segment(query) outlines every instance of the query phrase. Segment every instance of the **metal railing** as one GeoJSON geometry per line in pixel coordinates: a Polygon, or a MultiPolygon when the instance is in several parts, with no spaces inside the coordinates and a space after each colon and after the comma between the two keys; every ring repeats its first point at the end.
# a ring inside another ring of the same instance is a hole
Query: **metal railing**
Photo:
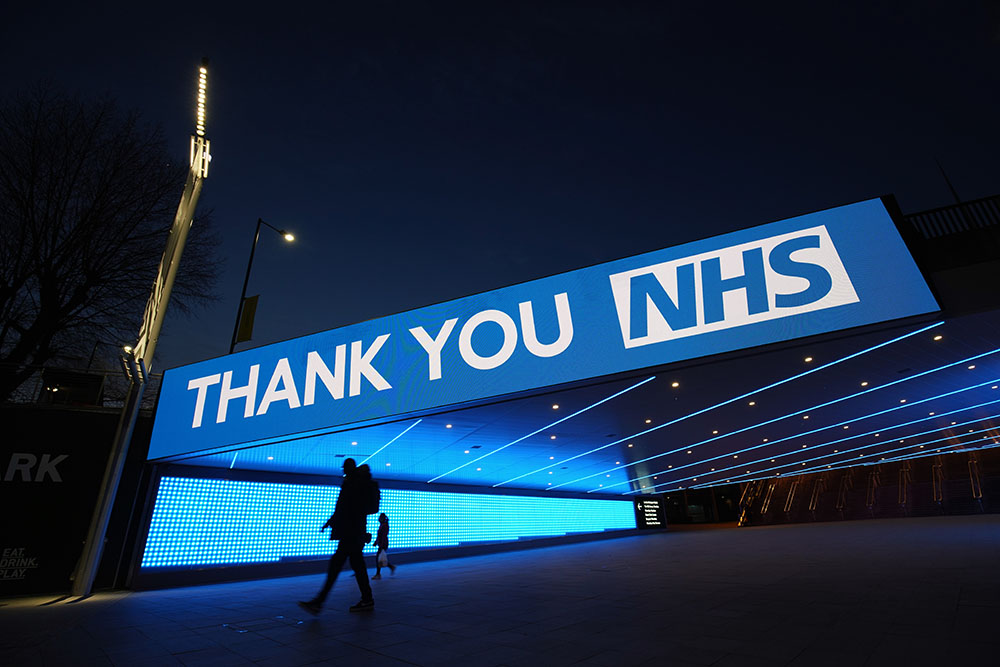
{"type": "MultiPolygon", "coordinates": [[[[69,408],[122,408],[129,389],[129,380],[121,369],[86,369],[46,366],[48,367],[33,367],[31,374],[3,403],[20,405],[35,404],[54,405],[69,408]],[[60,386],[53,386],[52,378],[54,373],[70,374],[91,379],[95,387],[100,387],[96,394],[84,399],[74,399],[72,393],[63,388],[63,396],[59,395],[60,386]]],[[[149,384],[143,396],[142,409],[149,410],[154,409],[163,377],[162,373],[149,375],[149,384]]]]}
{"type": "Polygon", "coordinates": [[[933,500],[939,504],[942,504],[944,499],[944,477],[942,457],[939,455],[935,457],[935,461],[932,467],[932,488],[933,500]]]}
{"type": "Polygon", "coordinates": [[[800,481],[796,478],[791,482],[784,507],[783,506],[783,511],[786,515],[790,513],[800,481]]]}
{"type": "Polygon", "coordinates": [[[815,481],[808,505],[808,510],[815,515],[818,505],[819,496],[826,490],[826,473],[822,473],[815,481]]]}
{"type": "Polygon", "coordinates": [[[847,507],[847,496],[849,491],[853,489],[853,470],[847,470],[841,477],[835,508],[842,514],[847,507]]]}
{"type": "Polygon", "coordinates": [[[971,491],[973,499],[981,502],[983,496],[981,475],[978,458],[975,453],[970,453],[968,463],[971,491]]]}
{"type": "Polygon", "coordinates": [[[879,466],[874,466],[870,473],[869,471],[866,495],[866,506],[870,513],[874,514],[874,509],[878,502],[878,490],[880,486],[880,473],[879,466]]]}
{"type": "Polygon", "coordinates": [[[899,471],[898,491],[897,500],[898,504],[905,510],[909,500],[911,482],[912,482],[910,462],[906,460],[899,471]]]}

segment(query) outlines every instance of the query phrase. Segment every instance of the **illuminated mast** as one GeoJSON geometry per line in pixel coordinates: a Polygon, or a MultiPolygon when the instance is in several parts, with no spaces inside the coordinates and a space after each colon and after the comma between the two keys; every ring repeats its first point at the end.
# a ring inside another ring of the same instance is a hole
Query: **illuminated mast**
{"type": "Polygon", "coordinates": [[[190,144],[190,163],[186,182],[144,313],[136,345],[124,347],[123,366],[130,383],[115,439],[107,464],[101,488],[78,566],[74,576],[72,595],[85,596],[90,594],[100,561],[107,527],[133,431],[141,406],[142,397],[182,253],[191,225],[203,182],[207,178],[210,159],[210,143],[206,137],[206,116],[208,61],[204,59],[199,68],[195,131],[190,144]]]}
{"type": "Polygon", "coordinates": [[[157,278],[146,306],[137,342],[133,351],[135,360],[148,371],[151,365],[177,269],[191,224],[203,182],[207,178],[210,159],[210,143],[205,134],[207,87],[207,60],[203,60],[199,70],[195,133],[190,140],[190,167],[187,179],[161,261],[157,278]]]}

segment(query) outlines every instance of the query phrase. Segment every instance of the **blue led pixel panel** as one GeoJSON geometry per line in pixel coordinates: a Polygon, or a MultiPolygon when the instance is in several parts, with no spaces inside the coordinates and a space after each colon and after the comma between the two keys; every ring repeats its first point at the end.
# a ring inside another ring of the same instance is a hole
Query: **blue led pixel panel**
{"type": "Polygon", "coordinates": [[[881,200],[869,200],[631,257],[168,370],[164,375],[148,458],[155,460],[354,424],[599,377],[937,311],[938,306],[881,200]]]}
{"type": "MultiPolygon", "coordinates": [[[[317,485],[177,477],[164,477],[160,481],[141,567],[195,567],[276,562],[283,560],[325,556],[333,553],[336,543],[329,540],[329,531],[319,531],[332,512],[339,492],[337,487],[317,485]]],[[[390,550],[457,546],[464,543],[510,541],[525,538],[636,528],[636,522],[631,500],[579,499],[382,489],[381,509],[390,519],[390,550]]],[[[369,532],[377,533],[377,515],[369,516],[369,532]]],[[[365,553],[374,553],[373,545],[368,545],[365,553]]]]}

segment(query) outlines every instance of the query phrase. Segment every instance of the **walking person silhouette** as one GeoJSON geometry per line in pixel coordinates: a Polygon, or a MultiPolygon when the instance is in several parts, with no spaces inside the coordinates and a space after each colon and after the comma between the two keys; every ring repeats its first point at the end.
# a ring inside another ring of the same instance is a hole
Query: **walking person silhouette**
{"type": "Polygon", "coordinates": [[[374,610],[374,601],[362,550],[370,536],[366,531],[366,516],[378,512],[378,485],[373,481],[368,465],[357,466],[354,459],[346,458],[343,464],[344,477],[334,512],[321,529],[331,528],[330,540],[339,540],[337,548],[330,559],[326,579],[319,593],[311,600],[297,603],[304,609],[314,615],[319,613],[345,562],[349,560],[361,593],[361,600],[348,609],[353,612],[374,610]]]}
{"type": "Polygon", "coordinates": [[[387,553],[388,543],[389,524],[387,515],[384,513],[379,514],[379,526],[375,542],[377,548],[376,561],[376,573],[371,579],[381,579],[381,570],[383,565],[388,567],[394,575],[396,566],[389,562],[387,553]]]}

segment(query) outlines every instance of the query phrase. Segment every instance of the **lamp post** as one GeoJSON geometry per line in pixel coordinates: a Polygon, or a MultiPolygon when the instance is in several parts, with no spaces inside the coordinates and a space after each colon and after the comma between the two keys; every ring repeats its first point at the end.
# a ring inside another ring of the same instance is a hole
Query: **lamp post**
{"type": "Polygon", "coordinates": [[[286,242],[293,242],[295,239],[294,235],[282,229],[278,229],[260,218],[258,218],[250,253],[240,299],[238,305],[235,323],[230,346],[229,353],[233,353],[237,340],[241,317],[246,298],[246,293],[247,289],[256,247],[259,237],[261,225],[268,227],[283,237],[286,242]]]}

